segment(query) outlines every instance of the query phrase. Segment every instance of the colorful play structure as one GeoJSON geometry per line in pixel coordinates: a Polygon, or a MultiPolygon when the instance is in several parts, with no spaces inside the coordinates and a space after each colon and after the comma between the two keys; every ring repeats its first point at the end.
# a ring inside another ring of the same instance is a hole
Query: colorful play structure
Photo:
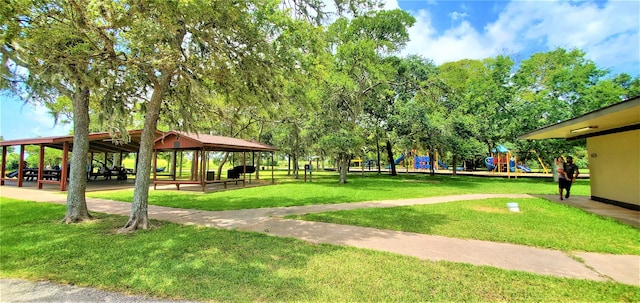
{"type": "Polygon", "coordinates": [[[531,172],[531,168],[524,166],[521,162],[517,162],[517,157],[511,153],[508,149],[501,145],[498,145],[492,152],[490,157],[485,158],[485,164],[488,170],[494,172],[498,172],[517,173],[522,172],[527,173],[531,172]]]}
{"type": "MultiPolygon", "coordinates": [[[[405,158],[404,154],[401,154],[398,158],[394,160],[394,165],[396,165],[396,166],[402,162],[405,158]]],[[[385,166],[386,169],[390,169],[391,167],[391,165],[389,165],[385,166]]]]}
{"type": "MultiPolygon", "coordinates": [[[[422,156],[418,155],[417,149],[408,154],[414,157],[405,159],[405,154],[400,155],[394,162],[396,166],[403,163],[403,161],[408,160],[407,168],[412,166],[415,169],[431,169],[431,162],[429,156],[422,156]],[[411,164],[411,160],[413,160],[413,164],[411,164]]],[[[435,157],[436,169],[449,169],[449,166],[443,162],[439,158],[436,150],[435,157]]],[[[388,165],[384,168],[390,169],[390,165],[388,165]]]]}
{"type": "MultiPolygon", "coordinates": [[[[431,169],[431,164],[430,157],[428,156],[420,156],[416,155],[415,157],[414,155],[414,168],[417,169],[431,169]]],[[[447,165],[440,160],[438,158],[437,153],[434,162],[437,163],[436,168],[445,169],[449,169],[448,165],[447,165]]]]}

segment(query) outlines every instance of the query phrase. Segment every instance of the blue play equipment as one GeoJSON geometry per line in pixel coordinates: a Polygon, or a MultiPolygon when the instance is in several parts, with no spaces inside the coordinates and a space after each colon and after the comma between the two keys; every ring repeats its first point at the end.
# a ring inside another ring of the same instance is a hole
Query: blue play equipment
{"type": "MultiPolygon", "coordinates": [[[[430,169],[430,157],[428,156],[414,156],[414,168],[417,169],[430,169]]],[[[448,169],[448,165],[439,160],[438,159],[438,166],[443,169],[448,169]]]]}
{"type": "Polygon", "coordinates": [[[533,171],[528,167],[521,165],[516,165],[516,167],[526,173],[529,173],[533,171]]]}
{"type": "MultiPolygon", "coordinates": [[[[496,167],[494,163],[493,162],[494,157],[488,157],[486,158],[485,159],[485,165],[486,165],[488,170],[491,171],[493,171],[496,167]]],[[[509,164],[511,173],[512,172],[515,172],[515,161],[512,159],[511,159],[509,164]]],[[[518,168],[518,169],[522,169],[524,171],[522,168],[524,166],[519,165],[518,168]]],[[[530,173],[530,168],[529,171],[530,173]]]]}
{"type": "MultiPolygon", "coordinates": [[[[404,154],[400,155],[396,160],[395,158],[394,165],[398,165],[400,162],[404,160],[404,154]]],[[[391,165],[388,165],[384,168],[389,169],[391,168],[391,165]]]]}
{"type": "MultiPolygon", "coordinates": [[[[510,169],[511,172],[515,172],[515,168],[519,169],[524,172],[527,173],[531,172],[531,168],[518,164],[517,165],[512,157],[509,161],[509,165],[510,169]]],[[[488,170],[492,171],[496,169],[496,164],[498,161],[493,159],[495,158],[493,157],[489,157],[485,158],[485,164],[488,170]]],[[[507,148],[501,145],[499,145],[494,149],[491,151],[494,153],[499,153],[506,154],[510,151],[507,148]]],[[[504,162],[505,157],[500,159],[504,159],[498,162],[504,162]]]]}

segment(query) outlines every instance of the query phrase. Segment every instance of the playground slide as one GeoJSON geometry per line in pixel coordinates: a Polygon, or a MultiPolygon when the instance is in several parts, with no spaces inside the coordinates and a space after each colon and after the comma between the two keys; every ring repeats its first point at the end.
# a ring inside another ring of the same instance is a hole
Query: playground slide
{"type": "Polygon", "coordinates": [[[529,173],[533,171],[528,167],[526,167],[521,165],[517,165],[517,168],[521,170],[526,173],[529,173]]]}
{"type": "Polygon", "coordinates": [[[444,169],[448,169],[448,165],[447,165],[440,160],[438,160],[438,165],[444,169]]]}
{"type": "MultiPolygon", "coordinates": [[[[403,160],[404,160],[404,154],[400,155],[396,160],[395,158],[394,164],[397,165],[403,160]]],[[[389,169],[392,167],[389,165],[388,165],[384,168],[389,169]]]]}
{"type": "Polygon", "coordinates": [[[493,157],[489,157],[485,158],[485,164],[487,168],[489,171],[493,171],[495,169],[495,165],[493,163],[493,157]]]}

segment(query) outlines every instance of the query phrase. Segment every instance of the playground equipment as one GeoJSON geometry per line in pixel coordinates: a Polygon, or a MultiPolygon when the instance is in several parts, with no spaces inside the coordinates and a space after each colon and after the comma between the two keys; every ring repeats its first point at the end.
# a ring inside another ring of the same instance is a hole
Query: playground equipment
{"type": "Polygon", "coordinates": [[[510,173],[515,173],[515,177],[516,179],[519,172],[524,172],[526,173],[531,172],[531,169],[517,162],[517,157],[512,154],[508,149],[501,145],[498,145],[492,152],[490,157],[485,158],[485,164],[488,170],[494,172],[506,172],[509,178],[511,177],[510,173]]]}
{"type": "MultiPolygon", "coordinates": [[[[513,158],[509,160],[509,171],[514,173],[516,169],[520,169],[522,172],[529,173],[533,171],[530,168],[525,166],[521,164],[520,163],[516,164],[514,159],[513,158]]],[[[496,162],[500,162],[504,164],[506,163],[506,160],[502,159],[502,161],[493,157],[487,157],[485,160],[485,164],[490,171],[494,171],[497,167],[496,162]]]]}
{"type": "MultiPolygon", "coordinates": [[[[402,162],[405,158],[404,154],[400,155],[394,162],[394,165],[397,165],[402,162]]],[[[389,165],[385,166],[386,169],[390,169],[391,167],[391,165],[389,165]]]]}
{"type": "Polygon", "coordinates": [[[547,168],[544,164],[539,155],[535,150],[530,150],[535,154],[536,154],[538,160],[545,174],[550,174],[547,168]]]}
{"type": "MultiPolygon", "coordinates": [[[[414,155],[414,169],[431,169],[431,160],[429,156],[420,156],[416,155],[415,157],[414,155]]],[[[448,165],[442,162],[439,158],[438,152],[439,151],[435,150],[435,158],[434,163],[436,163],[437,164],[435,168],[438,169],[438,168],[443,169],[449,169],[448,165]]],[[[417,151],[414,151],[414,154],[417,154],[417,151]]],[[[426,154],[429,154],[428,150],[426,154]]]]}
{"type": "MultiPolygon", "coordinates": [[[[430,169],[431,167],[430,162],[431,164],[430,157],[428,156],[414,156],[414,169],[430,169]]],[[[440,160],[439,159],[435,161],[437,162],[437,167],[438,167],[442,169],[449,169],[448,165],[447,165],[440,160]]],[[[437,155],[436,158],[437,159],[437,155]]]]}

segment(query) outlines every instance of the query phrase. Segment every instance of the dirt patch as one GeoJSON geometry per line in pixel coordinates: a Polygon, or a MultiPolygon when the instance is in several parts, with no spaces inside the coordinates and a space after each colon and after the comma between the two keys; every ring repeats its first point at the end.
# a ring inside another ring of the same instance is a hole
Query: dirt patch
{"type": "Polygon", "coordinates": [[[492,213],[509,213],[509,211],[507,208],[503,208],[484,206],[475,206],[473,209],[473,210],[481,212],[492,213]]]}

